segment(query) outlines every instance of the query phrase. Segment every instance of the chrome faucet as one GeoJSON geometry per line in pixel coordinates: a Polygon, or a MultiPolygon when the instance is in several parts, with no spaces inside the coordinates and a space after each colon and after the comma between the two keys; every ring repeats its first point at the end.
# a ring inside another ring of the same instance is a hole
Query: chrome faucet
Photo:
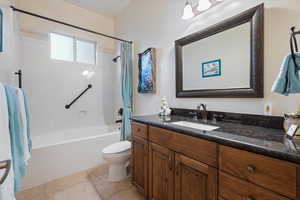
{"type": "Polygon", "coordinates": [[[208,105],[203,104],[199,104],[201,105],[197,106],[198,113],[199,111],[201,114],[202,119],[205,121],[209,120],[208,119],[207,108],[206,110],[207,106],[208,105]]]}

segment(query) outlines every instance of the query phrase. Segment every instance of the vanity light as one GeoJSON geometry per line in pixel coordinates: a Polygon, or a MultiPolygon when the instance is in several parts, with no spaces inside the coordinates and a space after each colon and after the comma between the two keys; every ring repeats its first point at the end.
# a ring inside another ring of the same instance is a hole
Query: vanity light
{"type": "Polygon", "coordinates": [[[189,0],[187,0],[185,5],[183,14],[182,19],[185,20],[193,18],[195,15],[193,11],[193,9],[191,3],[190,4],[189,0]]]}
{"type": "Polygon", "coordinates": [[[185,5],[182,18],[183,20],[187,20],[199,15],[204,12],[213,7],[219,4],[220,3],[224,2],[224,0],[199,0],[198,3],[194,3],[193,0],[187,0],[185,5]]]}
{"type": "Polygon", "coordinates": [[[209,0],[199,0],[198,6],[197,9],[198,11],[202,12],[209,9],[212,5],[211,1],[209,0]]]}

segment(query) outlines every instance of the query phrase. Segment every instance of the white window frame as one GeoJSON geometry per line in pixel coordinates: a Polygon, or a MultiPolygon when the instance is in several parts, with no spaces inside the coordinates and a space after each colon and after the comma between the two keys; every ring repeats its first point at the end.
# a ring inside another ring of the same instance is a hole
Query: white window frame
{"type": "Polygon", "coordinates": [[[50,48],[50,58],[53,60],[65,62],[72,62],[80,64],[90,65],[95,66],[97,65],[97,46],[98,42],[96,41],[89,40],[80,38],[73,36],[68,35],[66,34],[54,32],[50,32],[49,34],[50,48]],[[72,38],[73,40],[73,61],[63,60],[56,59],[51,57],[51,34],[53,34],[60,35],[65,37],[72,38]],[[93,44],[95,48],[94,55],[94,57],[95,59],[93,64],[84,63],[80,62],[77,61],[77,41],[79,41],[93,44]]]}

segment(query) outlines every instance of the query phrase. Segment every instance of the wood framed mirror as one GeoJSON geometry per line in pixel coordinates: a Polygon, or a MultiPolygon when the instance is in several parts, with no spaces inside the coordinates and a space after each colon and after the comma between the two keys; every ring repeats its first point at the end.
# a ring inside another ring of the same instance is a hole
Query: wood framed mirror
{"type": "Polygon", "coordinates": [[[261,4],[238,15],[221,22],[206,29],[195,33],[175,41],[176,63],[176,98],[263,98],[264,94],[264,5],[261,4]]]}

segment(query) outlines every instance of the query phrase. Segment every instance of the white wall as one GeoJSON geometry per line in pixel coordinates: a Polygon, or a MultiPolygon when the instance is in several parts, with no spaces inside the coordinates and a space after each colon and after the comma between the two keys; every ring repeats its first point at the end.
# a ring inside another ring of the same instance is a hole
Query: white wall
{"type": "Polygon", "coordinates": [[[214,110],[247,113],[262,114],[265,102],[273,102],[273,114],[280,115],[284,112],[295,112],[300,103],[300,95],[293,95],[286,97],[270,93],[271,87],[276,77],[283,59],[289,51],[289,30],[291,26],[296,26],[300,28],[300,1],[298,0],[234,0],[228,0],[205,13],[191,20],[185,21],[180,19],[181,17],[185,1],[181,0],[134,0],[128,8],[122,15],[117,18],[116,23],[117,32],[123,37],[129,39],[134,40],[136,54],[141,52],[150,47],[155,47],[158,51],[158,59],[157,82],[158,90],[157,94],[139,94],[136,92],[137,84],[137,57],[135,60],[135,83],[134,87],[135,93],[135,114],[151,114],[159,112],[160,98],[166,95],[172,107],[195,108],[200,102],[208,104],[208,110],[214,110]],[[258,4],[265,1],[265,99],[207,99],[203,98],[195,99],[175,99],[175,64],[174,41],[191,33],[201,30],[258,4]]]}
{"type": "Polygon", "coordinates": [[[16,21],[16,19],[12,11],[9,7],[9,5],[14,5],[15,1],[4,0],[0,0],[0,8],[2,9],[3,15],[3,31],[4,29],[3,35],[3,52],[0,52],[0,82],[9,83],[13,84],[14,83],[16,79],[14,75],[13,76],[14,71],[18,68],[19,61],[18,56],[19,42],[18,35],[18,31],[16,21]]]}
{"type": "MultiPolygon", "coordinates": [[[[31,122],[33,135],[39,135],[69,129],[73,129],[91,126],[100,126],[114,123],[117,112],[117,103],[121,97],[120,89],[116,92],[118,82],[112,81],[119,77],[117,73],[118,66],[112,62],[115,52],[115,42],[99,36],[61,25],[22,14],[19,14],[21,35],[20,48],[20,61],[24,76],[23,84],[28,96],[30,106],[31,122]],[[97,42],[97,66],[54,60],[50,59],[50,48],[49,33],[52,32],[60,33],[75,36],[81,39],[95,41],[97,42]],[[87,87],[90,83],[94,87],[83,96],[68,110],[63,107],[70,102],[87,87]],[[88,80],[82,76],[82,72],[87,70],[96,72],[92,79],[88,80]]],[[[112,35],[114,35],[114,19],[109,17],[94,13],[61,0],[46,1],[24,0],[19,0],[18,6],[22,9],[60,20],[69,23],[112,35]]]]}
{"type": "Polygon", "coordinates": [[[50,45],[48,40],[41,40],[30,38],[23,36],[21,40],[21,60],[24,77],[24,88],[27,92],[30,108],[32,131],[34,135],[45,134],[60,130],[73,129],[90,126],[99,126],[107,124],[113,124],[116,112],[115,103],[120,96],[115,96],[115,82],[111,81],[117,77],[115,73],[117,66],[112,63],[113,55],[106,53],[98,53],[98,63],[96,66],[53,60],[50,57],[50,45]],[[63,107],[72,100],[86,88],[88,84],[92,84],[93,88],[91,89],[83,96],[68,110],[63,107]],[[88,80],[81,75],[84,70],[94,71],[95,75],[88,80]]]}

